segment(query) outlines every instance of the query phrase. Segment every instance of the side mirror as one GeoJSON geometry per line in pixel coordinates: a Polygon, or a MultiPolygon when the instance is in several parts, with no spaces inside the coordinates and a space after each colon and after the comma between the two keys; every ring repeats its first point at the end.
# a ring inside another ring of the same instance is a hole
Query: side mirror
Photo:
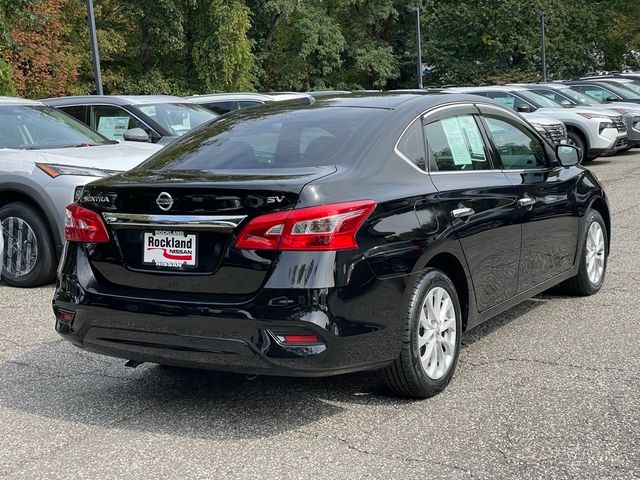
{"type": "Polygon", "coordinates": [[[559,102],[563,107],[568,108],[570,108],[574,105],[568,100],[562,100],[559,102]]]}
{"type": "Polygon", "coordinates": [[[521,113],[530,113],[533,111],[531,107],[530,106],[525,104],[522,104],[517,106],[517,111],[521,113]]]}
{"type": "Polygon", "coordinates": [[[561,165],[567,167],[576,165],[580,163],[580,149],[572,145],[556,145],[556,155],[561,165]]]}
{"type": "Polygon", "coordinates": [[[149,135],[141,128],[138,127],[127,130],[123,133],[123,137],[125,141],[142,142],[149,142],[149,135]]]}
{"type": "Polygon", "coordinates": [[[607,102],[616,102],[620,100],[617,97],[613,96],[609,96],[605,98],[606,103],[607,102]]]}

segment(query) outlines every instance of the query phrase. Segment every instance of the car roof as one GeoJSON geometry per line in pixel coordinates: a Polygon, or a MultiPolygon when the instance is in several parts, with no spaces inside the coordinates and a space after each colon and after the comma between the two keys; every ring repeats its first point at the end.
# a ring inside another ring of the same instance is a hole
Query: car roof
{"type": "Polygon", "coordinates": [[[461,87],[453,87],[448,89],[449,91],[461,93],[465,93],[477,91],[495,91],[499,92],[512,91],[524,91],[528,89],[528,87],[513,85],[487,85],[485,86],[461,87]]]}
{"type": "Polygon", "coordinates": [[[83,96],[74,96],[51,98],[42,100],[44,103],[52,105],[69,105],[98,104],[103,103],[115,105],[137,105],[165,103],[185,103],[184,99],[178,96],[160,95],[87,95],[83,96]]]}
{"type": "Polygon", "coordinates": [[[310,98],[310,95],[306,93],[292,92],[278,92],[266,93],[244,92],[232,92],[228,93],[201,94],[185,97],[187,99],[199,103],[204,103],[218,101],[257,101],[261,102],[284,101],[303,98],[310,98]]]}
{"type": "Polygon", "coordinates": [[[0,96],[0,106],[23,105],[43,105],[43,102],[31,100],[18,97],[0,96]]]}

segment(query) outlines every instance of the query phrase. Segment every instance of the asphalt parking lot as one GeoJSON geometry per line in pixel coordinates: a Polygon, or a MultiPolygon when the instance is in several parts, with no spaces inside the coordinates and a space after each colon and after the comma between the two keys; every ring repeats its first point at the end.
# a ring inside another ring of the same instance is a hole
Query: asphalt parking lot
{"type": "Polygon", "coordinates": [[[640,154],[630,154],[597,160],[589,165],[607,183],[614,223],[612,250],[605,288],[598,295],[584,299],[542,294],[465,335],[458,371],[447,391],[426,401],[399,400],[388,395],[375,373],[320,379],[254,378],[143,365],[134,370],[125,368],[123,361],[88,354],[61,340],[54,331],[50,303],[53,287],[19,291],[0,284],[0,478],[323,478],[438,479],[561,478],[640,479],[640,256],[640,192],[640,154]]]}

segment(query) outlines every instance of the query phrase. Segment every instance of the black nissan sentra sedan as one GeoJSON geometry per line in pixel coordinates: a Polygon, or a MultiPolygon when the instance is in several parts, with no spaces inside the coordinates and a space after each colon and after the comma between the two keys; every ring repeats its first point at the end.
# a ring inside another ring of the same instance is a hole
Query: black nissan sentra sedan
{"type": "Polygon", "coordinates": [[[367,94],[322,98],[305,105],[286,103],[236,111],[189,133],[131,171],[87,185],[78,202],[67,207],[66,243],[53,304],[57,331],[70,342],[89,351],[126,359],[131,367],[143,362],[253,374],[319,376],[380,368],[390,388],[400,395],[426,398],[444,389],[454,374],[463,332],[528,298],[557,284],[577,295],[595,294],[603,285],[609,249],[610,219],[606,196],[595,174],[577,164],[578,152],[573,146],[551,146],[520,115],[483,97],[446,94],[367,94]]]}

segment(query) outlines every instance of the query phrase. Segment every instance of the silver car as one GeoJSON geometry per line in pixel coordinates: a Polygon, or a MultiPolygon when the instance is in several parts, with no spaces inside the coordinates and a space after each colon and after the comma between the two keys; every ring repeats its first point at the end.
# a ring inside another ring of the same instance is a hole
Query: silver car
{"type": "Polygon", "coordinates": [[[0,96],[0,208],[0,222],[4,244],[1,279],[11,285],[21,287],[32,287],[47,283],[53,279],[64,238],[64,217],[65,207],[79,197],[85,184],[98,178],[132,168],[162,148],[154,144],[111,141],[64,113],[39,102],[0,96]]]}

